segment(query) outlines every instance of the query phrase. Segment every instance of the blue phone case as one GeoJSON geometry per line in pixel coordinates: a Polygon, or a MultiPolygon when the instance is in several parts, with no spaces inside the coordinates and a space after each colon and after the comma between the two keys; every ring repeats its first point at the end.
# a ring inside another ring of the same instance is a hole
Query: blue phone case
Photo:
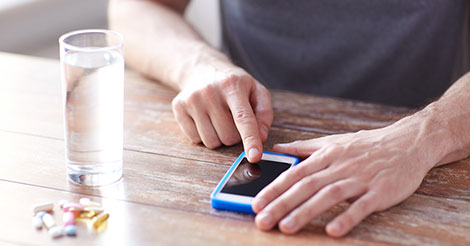
{"type": "MultiPolygon", "coordinates": [[[[219,192],[222,188],[222,186],[229,177],[232,172],[233,172],[237,165],[245,155],[245,152],[242,152],[238,158],[235,161],[219,183],[212,193],[210,197],[211,199],[211,203],[212,207],[216,209],[227,210],[245,213],[255,214],[252,209],[251,204],[243,204],[230,201],[223,200],[215,198],[215,194],[219,192]]],[[[263,153],[275,155],[286,156],[290,157],[295,158],[293,165],[294,167],[299,161],[297,157],[285,154],[269,152],[263,152],[263,153]]]]}

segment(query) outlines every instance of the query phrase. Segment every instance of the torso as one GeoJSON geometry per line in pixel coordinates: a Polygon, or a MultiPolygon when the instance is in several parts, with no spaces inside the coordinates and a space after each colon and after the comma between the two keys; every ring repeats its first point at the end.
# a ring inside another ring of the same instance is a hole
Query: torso
{"type": "Polygon", "coordinates": [[[294,1],[276,0],[221,0],[225,47],[236,64],[244,68],[268,88],[292,90],[327,96],[341,97],[399,106],[418,107],[439,96],[451,85],[461,49],[466,12],[467,0],[298,0],[294,1]]]}

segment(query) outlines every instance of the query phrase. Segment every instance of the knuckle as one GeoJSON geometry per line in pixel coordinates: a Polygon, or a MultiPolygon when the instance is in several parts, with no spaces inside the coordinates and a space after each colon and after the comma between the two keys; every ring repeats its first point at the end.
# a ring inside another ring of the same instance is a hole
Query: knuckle
{"type": "Polygon", "coordinates": [[[186,104],[194,107],[199,105],[201,101],[201,97],[199,93],[200,92],[194,92],[187,96],[186,100],[186,104]]]}
{"type": "Polygon", "coordinates": [[[183,111],[184,107],[184,103],[183,102],[180,98],[181,97],[175,97],[172,101],[172,107],[173,111],[177,111],[178,112],[183,111]]]}
{"type": "Polygon", "coordinates": [[[327,153],[331,155],[337,154],[343,151],[344,147],[341,145],[337,143],[330,143],[327,147],[327,153]]]}
{"type": "Polygon", "coordinates": [[[290,211],[290,207],[288,202],[283,199],[279,199],[273,207],[272,209],[271,207],[271,211],[276,217],[280,217],[290,211]]]}
{"type": "Polygon", "coordinates": [[[353,171],[357,170],[357,163],[353,161],[351,161],[344,163],[340,163],[332,164],[332,172],[336,174],[346,175],[350,174],[351,170],[353,171]]]}
{"type": "Polygon", "coordinates": [[[214,97],[217,93],[217,89],[216,89],[214,84],[209,84],[202,88],[201,88],[199,92],[203,98],[210,98],[214,97]]]}
{"type": "Polygon", "coordinates": [[[250,144],[253,144],[259,141],[258,140],[254,135],[246,135],[248,136],[244,136],[243,139],[243,143],[248,144],[246,143],[250,144]]]}
{"type": "Polygon", "coordinates": [[[295,181],[296,180],[302,180],[302,182],[307,182],[303,180],[305,177],[307,175],[305,166],[295,166],[297,167],[293,168],[291,174],[295,181]]]}
{"type": "Polygon", "coordinates": [[[281,173],[273,182],[273,184],[277,183],[277,182],[281,183],[285,183],[288,182],[291,176],[292,175],[291,170],[294,170],[292,169],[281,173]]]}
{"type": "Polygon", "coordinates": [[[294,188],[297,190],[302,191],[315,190],[315,188],[318,184],[316,177],[310,176],[309,177],[305,177],[295,184],[294,183],[294,188]]]}
{"type": "Polygon", "coordinates": [[[346,212],[341,216],[341,220],[337,221],[342,225],[343,228],[348,228],[352,227],[356,224],[355,221],[354,216],[350,213],[346,212]]]}
{"type": "Polygon", "coordinates": [[[236,109],[235,119],[233,119],[237,122],[242,123],[247,123],[251,121],[252,119],[252,114],[247,109],[243,108],[240,108],[236,109]]]}
{"type": "Polygon", "coordinates": [[[208,141],[204,142],[204,144],[207,148],[212,149],[214,149],[220,146],[221,146],[221,142],[217,140],[210,140],[212,141],[208,141]]]}
{"type": "Polygon", "coordinates": [[[336,201],[342,200],[344,195],[344,190],[342,186],[334,184],[331,184],[327,189],[328,196],[329,196],[336,201]]]}
{"type": "Polygon", "coordinates": [[[229,135],[225,135],[220,139],[223,144],[227,146],[230,146],[239,143],[241,139],[240,140],[240,136],[237,134],[231,134],[229,135]]]}
{"type": "Polygon", "coordinates": [[[235,74],[231,74],[227,76],[219,82],[223,90],[232,90],[238,86],[241,79],[239,75],[235,74]]]}

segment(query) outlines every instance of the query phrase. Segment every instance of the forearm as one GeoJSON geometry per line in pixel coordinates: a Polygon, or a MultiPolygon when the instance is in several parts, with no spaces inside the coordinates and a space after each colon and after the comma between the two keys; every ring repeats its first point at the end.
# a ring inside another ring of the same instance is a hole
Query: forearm
{"type": "Polygon", "coordinates": [[[135,0],[111,0],[109,6],[109,21],[111,29],[115,30],[123,34],[125,38],[125,49],[126,63],[140,72],[169,85],[176,89],[181,90],[186,77],[194,68],[198,64],[203,62],[224,63],[231,63],[222,53],[209,46],[192,27],[184,20],[183,15],[185,6],[176,8],[169,7],[155,1],[143,0],[139,1],[135,0]]]}
{"type": "Polygon", "coordinates": [[[414,129],[416,141],[411,146],[414,151],[421,151],[425,155],[429,156],[431,161],[431,167],[435,167],[465,158],[470,155],[470,73],[469,72],[457,81],[436,101],[430,104],[420,111],[396,123],[395,126],[405,126],[414,129]]]}

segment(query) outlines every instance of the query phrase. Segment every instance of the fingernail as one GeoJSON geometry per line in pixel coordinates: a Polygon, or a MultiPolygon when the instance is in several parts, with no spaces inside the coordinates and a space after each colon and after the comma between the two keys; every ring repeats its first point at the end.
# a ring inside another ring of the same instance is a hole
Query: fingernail
{"type": "Polygon", "coordinates": [[[251,148],[248,153],[248,157],[251,159],[257,158],[255,157],[258,155],[259,151],[255,148],[251,148]]]}
{"type": "Polygon", "coordinates": [[[295,222],[293,218],[292,217],[288,217],[288,218],[282,220],[281,222],[282,226],[286,228],[287,229],[291,230],[295,228],[295,222]]]}
{"type": "Polygon", "coordinates": [[[286,144],[280,143],[282,144],[275,144],[273,147],[273,149],[281,149],[286,147],[286,144]]]}
{"type": "Polygon", "coordinates": [[[329,225],[329,227],[330,231],[331,231],[337,234],[340,233],[341,233],[342,227],[339,223],[333,223],[329,225]]]}
{"type": "Polygon", "coordinates": [[[266,227],[270,226],[273,220],[272,216],[268,213],[261,213],[263,214],[257,216],[259,216],[259,223],[266,227]]]}
{"type": "Polygon", "coordinates": [[[267,202],[265,199],[261,198],[259,200],[258,198],[254,204],[256,207],[258,211],[263,209],[266,206],[267,202]]]}

